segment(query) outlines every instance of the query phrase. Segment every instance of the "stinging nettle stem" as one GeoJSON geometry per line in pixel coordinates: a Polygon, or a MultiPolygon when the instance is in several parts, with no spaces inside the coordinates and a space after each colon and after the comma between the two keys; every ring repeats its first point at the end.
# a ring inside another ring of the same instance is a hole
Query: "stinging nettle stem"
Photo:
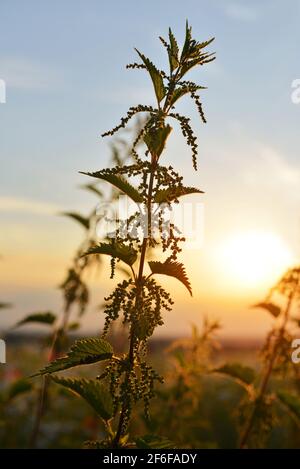
{"type": "MultiPolygon", "coordinates": [[[[138,276],[136,282],[137,290],[136,297],[136,301],[142,290],[143,273],[148,242],[149,232],[149,228],[151,231],[151,220],[152,198],[153,189],[155,174],[155,165],[152,163],[149,184],[148,194],[147,199],[147,218],[148,222],[147,225],[148,233],[145,234],[142,245],[138,276]]],[[[115,449],[118,445],[124,429],[123,429],[125,417],[127,410],[127,406],[125,401],[122,407],[117,430],[116,435],[113,441],[113,446],[115,449]]],[[[134,356],[135,338],[134,325],[131,323],[130,339],[129,352],[128,356],[129,360],[129,369],[126,375],[125,379],[127,379],[131,371],[134,367],[134,356]]],[[[151,160],[155,160],[154,156],[151,160]]]]}

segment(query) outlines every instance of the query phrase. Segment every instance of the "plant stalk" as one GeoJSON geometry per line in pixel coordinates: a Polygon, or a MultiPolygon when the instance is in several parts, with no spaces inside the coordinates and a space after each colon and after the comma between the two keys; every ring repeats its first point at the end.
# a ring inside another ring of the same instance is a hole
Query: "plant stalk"
{"type": "MultiPolygon", "coordinates": [[[[43,383],[40,389],[34,423],[33,429],[30,437],[29,448],[35,448],[36,446],[37,440],[40,430],[42,419],[46,409],[47,394],[50,382],[49,377],[45,376],[43,379],[43,383]]],[[[53,357],[57,352],[58,335],[59,329],[56,329],[55,333],[54,333],[50,350],[49,357],[50,362],[53,358],[53,357]]],[[[67,305],[64,312],[63,323],[60,330],[64,335],[69,321],[70,313],[70,309],[67,305]]]]}
{"type": "MultiPolygon", "coordinates": [[[[138,276],[136,282],[137,290],[136,297],[136,301],[141,293],[142,289],[143,273],[148,242],[149,230],[151,230],[151,215],[152,197],[154,181],[155,172],[157,160],[153,154],[152,157],[152,162],[147,199],[147,223],[148,233],[144,234],[143,241],[141,251],[141,255],[139,265],[138,276]]],[[[135,365],[134,362],[134,350],[136,339],[133,325],[131,325],[130,340],[128,356],[129,362],[129,368],[126,373],[125,380],[128,379],[131,372],[135,365]]],[[[124,401],[122,407],[118,424],[117,432],[113,441],[113,448],[117,448],[119,446],[119,442],[122,435],[126,412],[127,412],[127,403],[128,402],[124,401]]]]}

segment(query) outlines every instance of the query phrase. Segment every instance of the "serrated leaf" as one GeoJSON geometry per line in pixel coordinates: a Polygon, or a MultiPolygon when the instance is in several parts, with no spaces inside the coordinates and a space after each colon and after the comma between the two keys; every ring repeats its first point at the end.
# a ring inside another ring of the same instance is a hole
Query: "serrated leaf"
{"type": "Polygon", "coordinates": [[[238,363],[229,363],[213,370],[215,372],[223,374],[235,379],[243,383],[244,384],[249,385],[254,382],[255,376],[255,371],[251,368],[247,366],[242,365],[238,363]]]}
{"type": "Polygon", "coordinates": [[[182,196],[197,193],[204,193],[204,192],[196,188],[190,187],[186,187],[178,186],[176,187],[170,187],[166,189],[162,189],[157,191],[156,196],[155,194],[154,202],[159,204],[163,203],[167,203],[172,201],[182,196]]]}
{"type": "Polygon", "coordinates": [[[270,302],[263,302],[261,303],[260,303],[253,305],[253,308],[261,308],[267,310],[272,316],[277,317],[279,316],[281,312],[281,308],[278,306],[270,302]]]}
{"type": "Polygon", "coordinates": [[[192,291],[190,283],[186,274],[185,268],[183,264],[178,262],[168,260],[163,263],[158,261],[151,261],[148,263],[152,273],[155,274],[162,274],[174,277],[183,283],[186,287],[191,295],[192,297],[192,291]]]}
{"type": "Polygon", "coordinates": [[[215,57],[213,53],[212,54],[208,54],[205,56],[198,57],[187,62],[182,66],[181,72],[180,76],[184,76],[187,72],[197,65],[202,65],[206,63],[208,63],[215,60],[215,57]]]}
{"type": "Polygon", "coordinates": [[[150,60],[141,53],[136,49],[135,49],[138,54],[142,60],[146,68],[149,73],[153,83],[154,88],[158,103],[164,98],[165,94],[165,89],[162,76],[161,75],[159,71],[150,60]]]}
{"type": "Polygon", "coordinates": [[[171,28],[169,28],[169,36],[170,44],[169,53],[168,51],[169,58],[170,68],[172,72],[178,67],[179,63],[179,57],[178,59],[179,50],[177,42],[175,37],[172,32],[171,28]]]}
{"type": "Polygon", "coordinates": [[[91,247],[83,256],[94,254],[101,254],[108,255],[114,258],[117,258],[121,260],[129,266],[133,265],[137,258],[137,251],[133,248],[119,242],[112,243],[101,243],[97,246],[91,247]]]}
{"type": "Polygon", "coordinates": [[[90,338],[88,339],[77,340],[65,357],[62,357],[50,363],[36,374],[32,375],[33,376],[48,374],[68,369],[76,366],[90,364],[105,360],[111,358],[114,353],[110,344],[101,338],[90,338]]]}
{"type": "Polygon", "coordinates": [[[298,395],[289,393],[288,391],[282,390],[281,391],[277,391],[277,396],[281,402],[285,405],[296,419],[300,422],[300,399],[298,395]]]}
{"type": "Polygon", "coordinates": [[[90,406],[94,409],[99,416],[105,420],[109,420],[113,415],[113,404],[112,397],[110,393],[108,388],[103,383],[96,380],[83,379],[71,378],[60,378],[57,376],[51,376],[51,379],[58,384],[59,384],[72,391],[81,397],[88,402],[90,406]]]}
{"type": "Polygon", "coordinates": [[[138,190],[122,177],[114,174],[109,173],[105,173],[100,171],[91,173],[89,172],[79,172],[82,174],[86,175],[103,180],[108,182],[119,189],[120,191],[124,193],[129,197],[136,203],[142,203],[143,199],[138,190]]]}
{"type": "Polygon", "coordinates": [[[140,437],[135,440],[137,448],[142,449],[173,449],[175,448],[175,444],[168,439],[169,438],[159,436],[157,435],[145,435],[141,437],[140,437]]]}
{"type": "Polygon", "coordinates": [[[151,129],[145,134],[144,139],[145,142],[149,150],[151,155],[155,155],[156,157],[160,156],[165,147],[166,142],[169,135],[172,130],[171,126],[168,125],[157,129],[151,129]]]}
{"type": "Polygon", "coordinates": [[[6,398],[7,400],[11,400],[19,395],[30,391],[33,387],[31,383],[27,380],[23,378],[21,378],[10,385],[9,389],[8,389],[6,398]]]}
{"type": "Polygon", "coordinates": [[[90,223],[89,218],[87,218],[75,212],[62,212],[61,215],[64,216],[71,218],[76,221],[82,226],[86,229],[88,230],[90,226],[90,223]]]}
{"type": "Polygon", "coordinates": [[[197,44],[197,49],[199,50],[204,48],[211,44],[215,39],[213,36],[212,38],[206,41],[204,41],[200,43],[197,44]]]}
{"type": "Polygon", "coordinates": [[[40,313],[34,313],[27,316],[23,319],[17,323],[15,327],[19,327],[20,326],[29,323],[37,323],[51,325],[55,322],[56,318],[56,315],[51,312],[42,312],[40,313]]]}
{"type": "Polygon", "coordinates": [[[181,62],[183,58],[184,59],[188,52],[190,47],[190,43],[192,38],[192,31],[188,24],[188,21],[186,21],[186,29],[185,40],[181,55],[181,62]]]}
{"type": "MultiPolygon", "coordinates": [[[[172,106],[182,97],[188,93],[190,93],[191,90],[189,86],[180,86],[182,87],[177,87],[174,91],[170,100],[170,105],[172,106]]],[[[206,89],[206,87],[200,86],[195,86],[193,89],[194,91],[202,89],[206,89]]]]}

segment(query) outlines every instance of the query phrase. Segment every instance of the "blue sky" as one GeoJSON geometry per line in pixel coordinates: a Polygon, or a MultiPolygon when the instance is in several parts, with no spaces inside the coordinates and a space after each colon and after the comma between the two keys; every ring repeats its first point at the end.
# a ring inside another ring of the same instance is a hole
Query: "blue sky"
{"type": "MultiPolygon", "coordinates": [[[[185,174],[189,184],[196,184],[205,190],[206,234],[208,249],[214,250],[213,242],[237,229],[272,231],[282,238],[295,257],[299,257],[300,224],[299,205],[300,164],[298,150],[300,107],[291,102],[291,82],[300,76],[299,50],[300,36],[300,1],[293,0],[287,3],[278,0],[258,1],[195,1],[109,2],[74,0],[34,1],[0,0],[0,77],[7,83],[7,104],[0,104],[0,156],[1,160],[0,209],[0,250],[3,254],[0,293],[16,303],[16,314],[21,314],[23,305],[29,308],[38,308],[53,286],[60,281],[62,270],[79,238],[76,228],[52,214],[61,209],[89,209],[92,199],[75,188],[84,181],[77,171],[99,169],[106,165],[109,155],[107,143],[100,138],[100,133],[115,125],[131,104],[152,102],[151,84],[143,72],[126,70],[124,65],[136,59],[134,46],[142,51],[161,67],[165,64],[165,56],[157,36],[165,35],[170,25],[179,39],[183,39],[186,17],[192,26],[194,36],[200,40],[216,37],[213,47],[217,54],[217,61],[192,74],[196,82],[209,86],[202,96],[208,123],[205,128],[199,121],[189,100],[181,108],[191,115],[200,141],[199,172],[193,175],[190,156],[180,136],[172,136],[166,158],[185,174]],[[30,271],[28,279],[17,272],[30,271]],[[44,265],[47,273],[41,274],[44,265]]],[[[209,259],[202,259],[208,270],[209,259]]]]}

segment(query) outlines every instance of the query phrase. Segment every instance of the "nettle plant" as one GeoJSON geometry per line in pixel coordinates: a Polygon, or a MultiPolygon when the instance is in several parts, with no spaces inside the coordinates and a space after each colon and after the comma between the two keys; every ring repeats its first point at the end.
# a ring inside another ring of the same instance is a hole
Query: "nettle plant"
{"type": "Polygon", "coordinates": [[[173,33],[169,29],[169,41],[160,39],[168,54],[169,72],[158,70],[150,60],[137,50],[141,63],[130,64],[126,68],[146,70],[152,81],[156,102],[155,106],[141,104],[130,108],[126,117],[122,118],[120,124],[102,136],[111,136],[120,129],[126,127],[131,118],[141,113],[146,113],[147,118],[132,145],[133,163],[86,174],[112,184],[137,204],[137,211],[124,220],[119,219],[114,233],[109,233],[106,240],[88,250],[84,256],[104,254],[111,257],[111,277],[114,276],[116,263],[123,262],[130,271],[130,277],[118,283],[115,289],[105,300],[105,323],[102,337],[76,341],[66,356],[55,360],[37,374],[42,375],[51,374],[52,380],[68,388],[83,397],[94,409],[103,421],[106,432],[102,440],[94,443],[94,447],[113,447],[146,446],[168,444],[158,440],[154,435],[137,438],[134,442],[129,440],[128,428],[134,407],[140,401],[144,403],[145,415],[149,417],[149,402],[155,394],[154,385],[164,380],[147,361],[147,343],[157,327],[163,324],[163,311],[170,311],[173,304],[172,296],[156,281],[156,273],[178,278],[192,294],[191,286],[182,263],[178,262],[177,257],[181,250],[179,243],[185,239],[173,223],[166,223],[166,212],[172,210],[172,203],[178,203],[181,196],[193,193],[202,193],[199,189],[184,186],[182,177],[170,166],[164,166],[159,163],[172,128],[168,121],[173,120],[179,122],[182,133],[192,153],[193,168],[197,170],[197,140],[187,117],[175,112],[175,106],[183,96],[189,95],[195,103],[202,121],[206,122],[198,92],[205,88],[185,79],[191,68],[204,65],[216,59],[214,54],[205,52],[212,39],[200,43],[193,39],[191,29],[187,23],[185,40],[181,53],[173,33]],[[111,326],[119,317],[128,328],[128,353],[116,355],[106,337],[111,326]],[[104,361],[101,374],[94,379],[63,378],[52,374],[79,365],[94,363],[104,361]],[[165,261],[148,260],[148,274],[145,261],[160,248],[165,261]],[[140,157],[137,148],[143,142],[145,158],[140,157]]]}
{"type": "Polygon", "coordinates": [[[297,266],[288,270],[274,287],[270,291],[265,301],[256,305],[256,307],[262,308],[270,313],[274,319],[274,324],[268,335],[261,351],[261,355],[263,363],[261,374],[257,379],[257,386],[253,386],[254,374],[248,389],[250,400],[242,409],[244,424],[240,444],[241,448],[252,446],[261,446],[264,440],[269,434],[278,419],[277,407],[283,407],[299,427],[300,421],[299,374],[299,368],[293,360],[292,346],[295,338],[299,338],[300,319],[299,315],[300,293],[300,267],[297,266]],[[272,380],[277,381],[277,386],[272,390],[272,380]]]}
{"type": "Polygon", "coordinates": [[[298,345],[298,341],[293,341],[299,337],[300,320],[299,315],[300,293],[300,267],[295,267],[288,270],[276,284],[270,290],[264,301],[253,306],[263,309],[273,316],[274,322],[271,329],[268,333],[260,351],[261,367],[259,372],[248,366],[237,363],[227,363],[210,371],[229,377],[244,389],[245,393],[238,408],[238,414],[240,437],[238,444],[239,448],[260,447],[266,447],[266,441],[274,427],[287,415],[291,417],[298,427],[300,422],[299,373],[299,367],[293,358],[293,354],[298,357],[299,350],[293,350],[293,344],[298,345]]]}

